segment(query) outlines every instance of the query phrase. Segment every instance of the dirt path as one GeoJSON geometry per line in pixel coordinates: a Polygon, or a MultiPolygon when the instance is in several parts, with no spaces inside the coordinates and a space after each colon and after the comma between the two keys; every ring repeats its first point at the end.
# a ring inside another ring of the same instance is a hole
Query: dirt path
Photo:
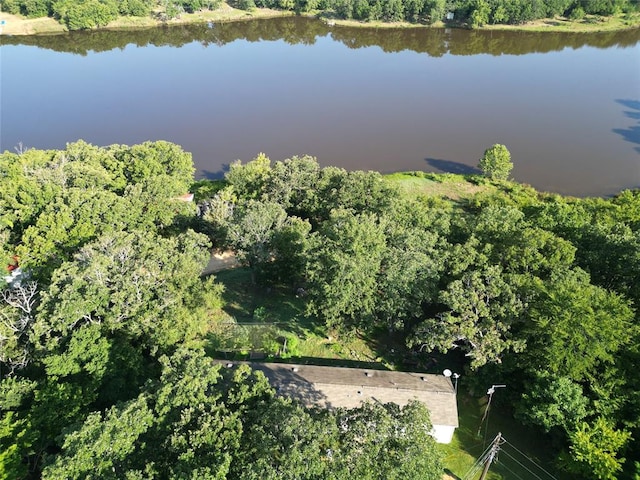
{"type": "Polygon", "coordinates": [[[230,251],[218,252],[214,252],[211,256],[208,264],[202,273],[203,276],[209,275],[220,271],[238,267],[240,264],[235,255],[235,253],[229,250],[230,251]]]}
{"type": "Polygon", "coordinates": [[[66,30],[64,26],[59,23],[54,19],[45,17],[33,19],[27,19],[4,12],[0,12],[0,34],[5,35],[25,35],[62,32],[66,30]]]}

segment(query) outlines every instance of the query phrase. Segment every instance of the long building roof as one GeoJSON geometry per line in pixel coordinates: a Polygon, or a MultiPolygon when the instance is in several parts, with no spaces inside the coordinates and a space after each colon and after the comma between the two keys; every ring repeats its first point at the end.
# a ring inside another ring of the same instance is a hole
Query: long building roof
{"type": "Polygon", "coordinates": [[[219,361],[231,369],[234,365],[246,364],[255,370],[263,372],[278,394],[298,400],[308,406],[317,406],[327,408],[355,408],[365,401],[385,403],[393,403],[403,406],[414,399],[425,403],[431,414],[431,422],[436,425],[458,426],[458,417],[456,395],[450,379],[441,375],[420,373],[306,365],[272,363],[219,361]]]}

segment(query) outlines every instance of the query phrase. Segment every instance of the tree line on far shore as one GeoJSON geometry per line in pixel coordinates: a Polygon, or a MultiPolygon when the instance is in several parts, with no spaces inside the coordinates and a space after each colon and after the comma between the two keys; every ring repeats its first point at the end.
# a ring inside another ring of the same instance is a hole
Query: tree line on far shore
{"type": "Polygon", "coordinates": [[[215,10],[225,3],[240,9],[268,8],[302,13],[315,12],[332,15],[338,18],[364,21],[405,22],[431,24],[445,20],[454,21],[458,24],[478,27],[487,24],[520,24],[537,19],[564,16],[580,21],[587,14],[609,16],[625,12],[637,11],[638,3],[633,0],[229,0],[225,2],[221,0],[3,0],[1,7],[3,11],[32,18],[49,16],[57,19],[71,30],[81,30],[101,27],[121,16],[146,17],[152,15],[159,19],[172,19],[185,12],[190,13],[205,10],[215,10]]]}
{"type": "Polygon", "coordinates": [[[324,22],[292,16],[245,22],[225,22],[216,24],[214,29],[207,24],[182,25],[168,28],[97,30],[90,35],[19,35],[3,37],[3,45],[31,45],[42,49],[86,55],[90,52],[102,52],[124,48],[128,45],[145,46],[167,46],[180,47],[195,42],[208,46],[223,46],[242,39],[249,42],[274,41],[283,41],[290,45],[312,45],[321,38],[331,34],[332,39],[351,49],[378,47],[387,53],[405,51],[410,51],[435,57],[446,55],[461,56],[483,54],[495,56],[555,52],[586,47],[601,49],[615,47],[626,48],[637,44],[637,34],[635,30],[611,30],[599,32],[581,33],[550,31],[522,31],[517,34],[507,31],[487,31],[480,29],[434,29],[395,28],[390,29],[346,27],[335,28],[324,22]]]}
{"type": "MultiPolygon", "coordinates": [[[[637,9],[637,3],[631,0],[328,0],[329,5],[323,7],[334,11],[338,17],[347,19],[351,18],[363,21],[382,21],[393,22],[402,21],[432,24],[446,19],[477,28],[486,24],[521,24],[538,19],[565,16],[575,20],[580,20],[588,14],[607,16],[637,9]]],[[[279,0],[255,0],[257,4],[273,3],[279,0]]],[[[321,3],[323,0],[310,0],[321,3]]]]}

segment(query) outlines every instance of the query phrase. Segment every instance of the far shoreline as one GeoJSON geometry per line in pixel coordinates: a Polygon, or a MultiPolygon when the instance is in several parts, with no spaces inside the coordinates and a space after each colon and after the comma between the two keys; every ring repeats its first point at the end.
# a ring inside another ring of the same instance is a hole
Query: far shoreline
{"type": "MultiPolygon", "coordinates": [[[[190,14],[183,14],[178,18],[164,21],[148,17],[121,17],[105,26],[86,31],[131,30],[145,28],[155,28],[165,26],[200,24],[212,22],[224,23],[300,15],[321,20],[330,25],[380,29],[407,28],[427,28],[431,29],[454,28],[472,30],[463,24],[438,22],[432,25],[418,24],[403,22],[366,22],[337,19],[320,12],[300,14],[290,11],[263,9],[257,9],[246,11],[233,8],[226,5],[214,11],[202,11],[190,14]]],[[[623,14],[612,17],[588,16],[578,22],[560,17],[549,19],[541,19],[521,25],[485,25],[474,30],[481,31],[565,32],[570,33],[595,33],[609,31],[620,31],[640,28],[640,11],[633,14],[623,14]]],[[[65,26],[51,17],[44,17],[33,19],[24,18],[4,12],[0,12],[0,20],[5,22],[0,28],[0,35],[21,36],[58,34],[70,32],[65,26]]]]}

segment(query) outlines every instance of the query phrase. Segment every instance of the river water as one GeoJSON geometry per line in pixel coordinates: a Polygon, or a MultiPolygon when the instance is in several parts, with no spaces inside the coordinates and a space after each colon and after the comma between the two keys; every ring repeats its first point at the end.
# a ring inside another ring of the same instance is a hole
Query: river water
{"type": "Polygon", "coordinates": [[[510,149],[514,163],[513,178],[543,190],[579,196],[614,194],[625,188],[640,187],[640,30],[595,34],[488,32],[441,29],[363,29],[329,26],[317,20],[293,17],[246,22],[111,32],[89,32],[41,37],[0,37],[0,150],[13,150],[18,143],[37,148],[59,148],[79,138],[98,145],[165,139],[179,144],[192,153],[199,177],[219,178],[231,161],[246,161],[263,151],[274,160],[302,154],[315,155],[321,164],[385,172],[408,170],[472,172],[485,148],[500,142],[510,149]]]}

